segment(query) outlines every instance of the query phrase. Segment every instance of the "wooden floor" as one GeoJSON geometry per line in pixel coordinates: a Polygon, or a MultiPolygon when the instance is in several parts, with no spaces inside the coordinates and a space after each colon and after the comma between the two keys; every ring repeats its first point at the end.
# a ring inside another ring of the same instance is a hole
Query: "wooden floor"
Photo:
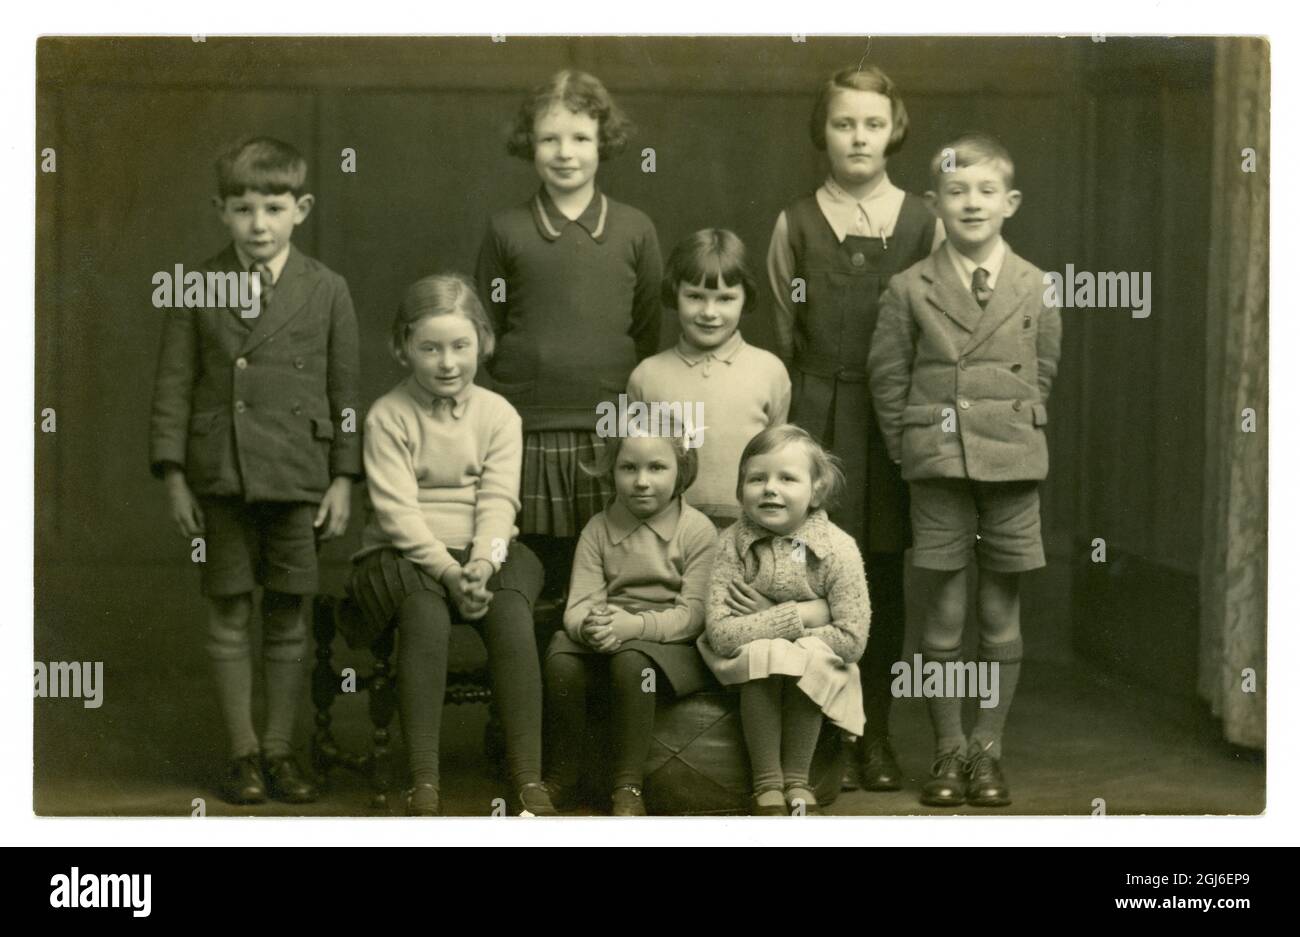
{"type": "MultiPolygon", "coordinates": [[[[160,582],[154,571],[138,570],[134,581],[120,570],[99,581],[82,571],[38,596],[38,623],[75,623],[77,627],[37,627],[37,660],[104,660],[104,701],[98,709],[87,709],[74,699],[36,699],[34,805],[38,815],[126,815],[189,816],[200,797],[208,815],[374,816],[363,779],[343,770],[331,773],[321,801],[303,808],[275,804],[240,809],[223,804],[213,784],[223,765],[224,739],[202,651],[201,605],[191,590],[160,582]]],[[[1012,789],[1013,805],[997,812],[967,808],[961,812],[1030,815],[1090,814],[1100,797],[1108,814],[1258,814],[1265,808],[1263,757],[1231,748],[1219,740],[1216,725],[1195,705],[1096,674],[1062,655],[1034,658],[1031,650],[1008,726],[1003,765],[1012,789]]],[[[504,791],[482,751],[485,706],[460,706],[446,710],[442,769],[444,811],[450,815],[488,816],[504,791]]],[[[917,793],[929,766],[931,737],[924,701],[900,700],[895,707],[893,738],[908,781],[901,793],[844,793],[828,812],[838,815],[896,815],[953,813],[920,806],[917,793]]],[[[341,744],[363,752],[370,742],[364,698],[348,698],[334,705],[336,733],[341,744]]],[[[312,715],[304,698],[300,730],[305,742],[312,715]]],[[[335,663],[361,662],[341,651],[335,663]]]]}

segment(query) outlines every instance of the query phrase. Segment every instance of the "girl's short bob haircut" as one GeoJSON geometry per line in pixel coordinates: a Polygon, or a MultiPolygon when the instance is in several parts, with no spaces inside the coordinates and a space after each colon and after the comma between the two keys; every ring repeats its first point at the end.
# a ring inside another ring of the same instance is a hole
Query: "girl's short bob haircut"
{"type": "Polygon", "coordinates": [[[773,426],[763,430],[748,442],[740,458],[736,493],[738,501],[743,502],[743,491],[747,464],[751,458],[776,451],[791,445],[801,446],[808,455],[811,467],[813,496],[810,508],[828,508],[834,505],[845,485],[845,476],[839,459],[825,450],[807,431],[795,425],[786,423],[773,426]]]}
{"type": "Polygon", "coordinates": [[[831,96],[839,91],[852,90],[879,93],[890,100],[892,114],[892,125],[890,137],[885,152],[886,157],[892,155],[901,148],[908,134],[909,122],[907,111],[895,84],[885,73],[875,66],[863,68],[847,68],[837,72],[821,86],[813,110],[810,122],[812,142],[819,151],[826,151],[826,123],[831,96]]]}
{"type": "Polygon", "coordinates": [[[635,127],[617,105],[599,79],[587,73],[566,68],[555,74],[547,83],[536,88],[530,97],[521,105],[506,145],[509,154],[531,162],[535,154],[535,138],[534,131],[536,120],[557,106],[592,117],[598,124],[598,155],[602,162],[622,151],[635,127]]]}
{"type": "Polygon", "coordinates": [[[661,287],[661,298],[664,305],[676,310],[678,289],[682,285],[702,285],[708,289],[719,289],[719,280],[729,286],[742,285],[744,292],[742,315],[751,312],[757,303],[758,295],[757,283],[747,264],[746,250],[742,240],[731,231],[720,229],[703,229],[681,240],[674,248],[667,261],[661,287]]]}
{"type": "MultiPolygon", "coordinates": [[[[687,438],[680,436],[656,436],[669,444],[676,458],[677,474],[672,497],[679,497],[694,483],[698,473],[698,455],[695,448],[686,446],[687,438]]],[[[622,445],[625,440],[633,437],[629,435],[606,439],[602,451],[594,464],[580,464],[581,469],[591,477],[605,478],[611,487],[615,487],[614,480],[615,469],[622,445]]]]}
{"type": "Polygon", "coordinates": [[[495,342],[493,327],[477,295],[473,281],[461,273],[442,273],[424,277],[412,284],[407,290],[400,304],[392,326],[391,346],[394,356],[405,365],[404,349],[414,327],[424,318],[436,316],[458,314],[470,320],[477,334],[479,347],[478,356],[480,362],[490,357],[494,350],[495,342]]]}

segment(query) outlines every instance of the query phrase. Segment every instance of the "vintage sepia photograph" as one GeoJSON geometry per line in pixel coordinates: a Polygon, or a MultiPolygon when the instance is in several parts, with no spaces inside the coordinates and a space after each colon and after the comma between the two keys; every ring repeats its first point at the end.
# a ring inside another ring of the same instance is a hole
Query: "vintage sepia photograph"
{"type": "Polygon", "coordinates": [[[1251,816],[1265,814],[1268,674],[1270,41],[1238,36],[501,35],[473,36],[43,36],[36,41],[33,813],[39,817],[768,817],[785,825],[819,817],[1251,816]]]}

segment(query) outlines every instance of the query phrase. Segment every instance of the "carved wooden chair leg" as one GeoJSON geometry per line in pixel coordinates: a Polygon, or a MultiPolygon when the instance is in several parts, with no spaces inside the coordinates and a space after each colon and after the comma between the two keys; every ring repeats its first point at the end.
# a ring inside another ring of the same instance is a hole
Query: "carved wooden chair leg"
{"type": "Polygon", "coordinates": [[[312,625],[315,644],[315,662],[311,677],[311,693],[314,711],[314,727],[310,747],[312,769],[320,781],[325,779],[329,769],[338,763],[340,753],[333,736],[331,708],[339,687],[337,674],[332,664],[332,644],[336,631],[332,602],[328,597],[317,595],[312,602],[312,625]]]}
{"type": "Polygon", "coordinates": [[[391,723],[397,707],[397,679],[391,668],[395,630],[390,628],[372,646],[375,664],[369,683],[369,712],[374,729],[373,736],[374,746],[369,765],[373,807],[382,809],[388,807],[388,794],[395,788],[394,761],[390,743],[391,737],[388,727],[391,723]]]}

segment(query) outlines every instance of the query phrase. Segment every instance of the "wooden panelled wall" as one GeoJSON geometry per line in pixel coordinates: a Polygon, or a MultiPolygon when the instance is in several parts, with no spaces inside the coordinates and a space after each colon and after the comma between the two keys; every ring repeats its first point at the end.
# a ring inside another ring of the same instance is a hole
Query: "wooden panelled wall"
{"type": "MultiPolygon", "coordinates": [[[[1194,573],[1199,552],[1203,354],[1211,48],[1210,41],[1050,39],[528,39],[208,39],[42,40],[38,50],[37,148],[55,147],[58,172],[37,179],[37,407],[56,407],[59,432],[37,439],[36,524],[38,577],[43,563],[184,565],[189,549],[170,528],[161,487],[147,475],[147,423],[161,317],[150,305],[152,273],[215,253],[224,237],[210,205],[214,153],[243,134],[270,133],[293,141],[310,157],[317,207],[296,242],[348,278],[361,322],[365,400],[378,396],[399,377],[384,342],[394,305],[407,282],[436,269],[471,270],[488,214],[527,197],[537,184],[530,166],[504,155],[504,131],[525,91],[562,66],[588,69],[602,78],[640,127],[629,152],[601,168],[602,186],[652,216],[665,249],[698,227],[731,227],[744,239],[760,272],[774,218],[785,204],[818,184],[825,168],[808,140],[808,116],[816,83],[836,68],[865,60],[886,69],[904,90],[913,125],[907,145],[891,160],[890,175],[907,190],[925,190],[928,158],[948,137],[968,127],[992,131],[1015,155],[1024,207],[1005,229],[1012,246],[1043,269],[1151,270],[1156,294],[1150,319],[1136,320],[1121,311],[1068,311],[1061,376],[1052,405],[1052,474],[1044,490],[1044,519],[1053,561],[1075,568],[1092,537],[1105,537],[1113,550],[1179,573],[1194,573]],[[639,152],[648,145],[656,150],[656,173],[641,173],[639,152]],[[357,152],[356,174],[339,171],[344,146],[357,152]]],[[[771,343],[767,295],[744,333],[758,345],[771,343]]],[[[348,539],[327,548],[326,561],[338,567],[357,543],[357,524],[348,539]]],[[[1091,623],[1076,621],[1076,647],[1109,657],[1078,635],[1091,623]]]]}

